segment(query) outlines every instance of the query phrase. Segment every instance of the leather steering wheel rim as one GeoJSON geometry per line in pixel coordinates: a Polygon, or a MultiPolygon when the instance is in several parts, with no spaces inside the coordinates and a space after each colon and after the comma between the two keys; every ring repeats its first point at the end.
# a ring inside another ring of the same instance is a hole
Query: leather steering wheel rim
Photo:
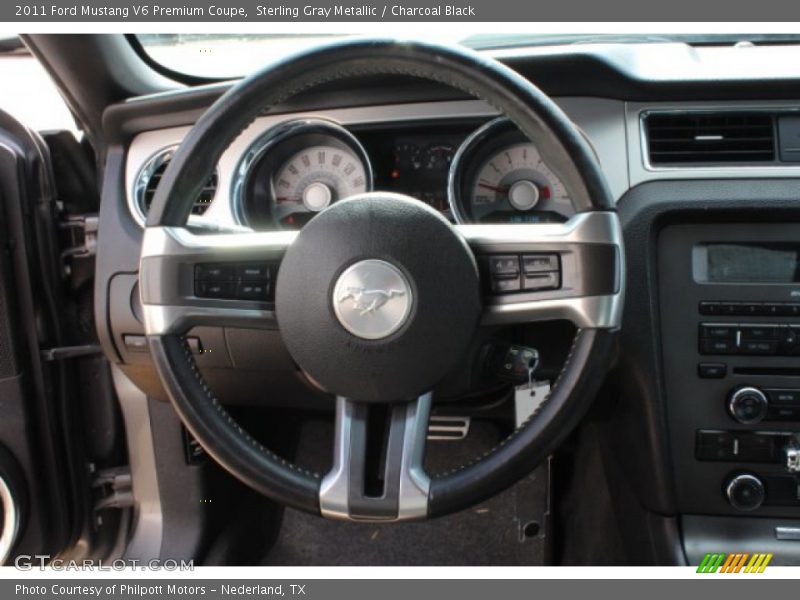
{"type": "MultiPolygon", "coordinates": [[[[533,84],[502,64],[466,49],[413,42],[378,39],[359,39],[333,43],[269,65],[233,86],[197,122],[178,148],[159,186],[147,219],[147,229],[185,226],[193,201],[224,150],[260,114],[298,93],[322,83],[360,75],[406,75],[443,83],[487,102],[511,120],[529,138],[547,131],[571,162],[579,176],[576,212],[614,212],[613,202],[596,159],[586,140],[557,106],[533,84]]],[[[425,517],[439,516],[460,510],[495,495],[522,477],[556,449],[585,413],[612,359],[617,322],[608,326],[579,328],[563,369],[549,395],[534,414],[510,436],[478,460],[430,480],[425,517]]],[[[180,418],[206,451],[227,470],[249,486],[280,503],[319,515],[321,478],[284,460],[253,439],[226,411],[206,384],[180,334],[160,331],[146,326],[150,351],[160,377],[180,418]]],[[[143,255],[141,273],[144,305],[153,274],[143,255]]],[[[617,256],[617,272],[611,275],[622,288],[621,257],[617,256]]]]}

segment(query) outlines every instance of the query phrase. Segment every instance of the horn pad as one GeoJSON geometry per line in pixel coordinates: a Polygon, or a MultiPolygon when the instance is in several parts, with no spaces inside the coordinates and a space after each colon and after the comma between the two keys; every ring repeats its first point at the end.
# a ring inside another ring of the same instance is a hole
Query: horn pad
{"type": "Polygon", "coordinates": [[[308,223],[286,251],[279,270],[276,287],[276,313],[282,336],[291,356],[312,380],[331,393],[366,402],[392,402],[412,398],[432,389],[463,357],[478,325],[481,309],[480,286],[476,260],[464,239],[447,220],[429,206],[410,197],[386,193],[369,193],[335,203],[308,223]]]}

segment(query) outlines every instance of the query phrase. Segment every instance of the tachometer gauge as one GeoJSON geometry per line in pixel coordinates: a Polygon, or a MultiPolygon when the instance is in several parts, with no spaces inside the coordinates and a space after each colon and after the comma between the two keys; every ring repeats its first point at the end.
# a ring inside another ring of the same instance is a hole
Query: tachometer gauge
{"type": "Polygon", "coordinates": [[[467,139],[457,154],[451,169],[449,192],[451,207],[462,222],[493,223],[534,223],[566,221],[574,212],[568,190],[536,145],[526,140],[509,120],[498,120],[487,124],[467,139]]]}
{"type": "Polygon", "coordinates": [[[305,148],[292,156],[274,175],[272,183],[275,203],[274,216],[278,221],[283,222],[291,215],[299,212],[318,213],[337,200],[367,191],[367,178],[364,165],[352,152],[333,146],[316,145],[305,148]]]}
{"type": "Polygon", "coordinates": [[[249,163],[242,165],[239,195],[241,199],[243,220],[254,227],[274,226],[285,229],[298,229],[334,202],[372,189],[372,173],[366,153],[355,137],[343,128],[331,122],[319,120],[291,121],[270,131],[256,142],[249,152],[253,155],[249,163]]]}

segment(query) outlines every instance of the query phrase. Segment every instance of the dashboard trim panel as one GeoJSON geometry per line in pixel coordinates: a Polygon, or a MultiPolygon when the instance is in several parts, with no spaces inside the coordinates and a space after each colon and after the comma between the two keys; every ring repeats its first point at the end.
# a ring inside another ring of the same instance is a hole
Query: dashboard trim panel
{"type": "MultiPolygon", "coordinates": [[[[218,194],[203,216],[192,218],[192,222],[210,224],[220,228],[239,226],[234,204],[237,170],[240,160],[256,140],[268,130],[283,123],[296,120],[321,119],[334,122],[344,127],[419,122],[452,122],[468,119],[492,119],[498,116],[497,111],[480,100],[455,100],[347,108],[263,116],[257,119],[239,136],[223,154],[218,163],[218,194]]],[[[597,98],[561,98],[555,100],[588,136],[597,153],[613,195],[617,199],[629,188],[626,153],[619,150],[625,146],[623,106],[621,102],[597,98]]],[[[125,178],[125,191],[130,212],[135,194],[136,175],[156,150],[178,145],[191,128],[184,126],[144,132],[135,137],[131,143],[126,157],[125,178]]]]}

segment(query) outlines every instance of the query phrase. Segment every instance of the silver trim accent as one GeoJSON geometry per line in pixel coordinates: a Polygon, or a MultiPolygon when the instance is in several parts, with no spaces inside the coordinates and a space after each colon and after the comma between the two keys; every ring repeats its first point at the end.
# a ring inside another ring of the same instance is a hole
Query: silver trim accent
{"type": "Polygon", "coordinates": [[[207,261],[242,260],[266,260],[280,258],[285,250],[296,238],[298,232],[286,231],[229,233],[208,235],[197,235],[183,227],[152,227],[144,230],[140,268],[140,292],[145,331],[149,335],[157,335],[184,332],[195,325],[209,324],[269,329],[275,329],[275,313],[262,303],[234,300],[218,300],[194,297],[192,293],[182,296],[178,290],[179,283],[163,273],[149,273],[147,258],[161,257],[191,264],[207,261]]]}
{"type": "Polygon", "coordinates": [[[247,181],[253,167],[258,164],[262,157],[282,143],[294,137],[303,135],[316,128],[328,129],[327,135],[342,141],[353,149],[357,157],[363,164],[367,179],[366,184],[366,192],[373,191],[374,175],[369,156],[360,141],[348,130],[335,120],[324,118],[297,118],[287,120],[265,130],[246,150],[242,155],[235,169],[231,186],[232,213],[237,223],[241,225],[247,225],[249,220],[245,217],[244,196],[247,181]]]}
{"type": "Polygon", "coordinates": [[[439,416],[433,415],[429,419],[427,439],[437,441],[457,441],[466,438],[469,432],[471,421],[471,417],[467,416],[439,416]]]}
{"type": "MultiPolygon", "coordinates": [[[[427,517],[430,479],[424,470],[423,463],[428,421],[432,402],[432,393],[426,393],[413,402],[407,403],[402,449],[398,504],[398,517],[392,521],[401,521],[423,519],[427,517]]],[[[349,514],[349,496],[350,478],[349,467],[351,452],[350,436],[352,430],[353,402],[343,397],[337,397],[334,451],[334,463],[332,469],[322,480],[319,494],[320,510],[323,517],[341,520],[354,520],[349,514]]],[[[390,522],[384,518],[380,522],[390,522]]]]}
{"type": "MultiPolygon", "coordinates": [[[[504,301],[485,305],[482,320],[483,325],[511,324],[556,319],[568,319],[580,328],[617,328],[621,325],[625,285],[624,251],[620,222],[615,212],[589,212],[577,214],[564,224],[512,225],[460,225],[456,227],[476,253],[494,253],[557,252],[569,244],[611,244],[618,248],[620,278],[618,292],[604,296],[592,296],[570,295],[569,289],[536,293],[537,298],[528,298],[515,302],[513,295],[503,296],[504,301]]],[[[567,276],[566,256],[562,255],[562,279],[567,276]]]]}
{"type": "Polygon", "coordinates": [[[779,526],[775,528],[775,538],[778,540],[796,541],[800,541],[800,527],[795,527],[779,526]]]}
{"type": "Polygon", "coordinates": [[[485,308],[482,320],[482,325],[499,325],[565,319],[584,329],[615,329],[620,327],[622,311],[622,294],[610,296],[581,297],[526,301],[515,303],[490,305],[485,308]]]}
{"type": "Polygon", "coordinates": [[[800,434],[794,434],[786,446],[784,451],[785,455],[785,467],[788,472],[793,473],[800,473],[800,434]]]}
{"type": "Polygon", "coordinates": [[[428,392],[418,398],[418,401],[407,404],[401,465],[398,513],[398,521],[422,519],[427,518],[430,487],[431,481],[424,469],[423,463],[428,424],[432,402],[432,393],[428,392]]]}
{"type": "MultiPolygon", "coordinates": [[[[447,119],[480,118],[491,118],[497,116],[497,111],[482,101],[476,100],[461,100],[444,102],[430,102],[335,109],[271,115],[259,117],[239,135],[223,153],[218,162],[218,190],[233,191],[241,159],[253,144],[270,129],[292,121],[321,120],[345,126],[355,125],[394,124],[409,121],[441,121],[444,115],[447,119]]],[[[136,136],[129,148],[126,164],[126,187],[129,203],[135,177],[144,164],[156,151],[178,146],[190,130],[189,125],[145,132],[136,136]]],[[[219,193],[203,216],[193,218],[198,222],[215,223],[222,227],[240,225],[231,195],[226,203],[221,201],[223,195],[219,193]]]]}
{"type": "Polygon", "coordinates": [[[459,225],[455,226],[471,246],[478,246],[483,249],[490,248],[494,252],[502,252],[508,247],[531,246],[530,252],[537,251],[535,245],[576,243],[585,244],[611,244],[621,246],[622,242],[621,228],[617,214],[611,211],[596,211],[577,214],[564,223],[522,224],[459,225]]]}
{"type": "Polygon", "coordinates": [[[763,496],[764,490],[763,482],[757,477],[751,474],[746,473],[735,476],[728,484],[725,489],[725,493],[728,500],[731,505],[738,510],[747,512],[755,510],[760,507],[764,500],[763,496]],[[758,505],[754,507],[744,507],[741,505],[737,504],[733,498],[733,491],[736,485],[743,481],[748,481],[757,485],[761,489],[762,497],[758,505]]]}
{"type": "Polygon", "coordinates": [[[0,565],[5,565],[11,554],[14,544],[16,543],[20,528],[19,507],[10,487],[5,479],[0,476],[0,504],[2,504],[3,521],[2,524],[2,534],[0,534],[0,565]]]}
{"type": "Polygon", "coordinates": [[[209,307],[185,305],[155,305],[142,303],[145,331],[147,335],[161,335],[173,333],[183,333],[195,326],[206,325],[220,327],[245,327],[255,329],[275,329],[275,311],[243,308],[209,307]]]}
{"type": "Polygon", "coordinates": [[[349,399],[339,396],[336,402],[334,457],[332,469],[326,474],[321,483],[319,495],[320,503],[320,512],[323,517],[334,519],[349,520],[349,473],[350,441],[352,428],[353,406],[349,399]]]}
{"type": "Polygon", "coordinates": [[[751,178],[762,177],[769,178],[800,177],[800,165],[779,164],[745,165],[653,166],[649,161],[647,136],[644,121],[648,114],[682,114],[704,112],[710,113],[753,112],[783,113],[793,115],[800,113],[800,106],[788,104],[784,101],[732,101],[727,102],[635,103],[626,103],[625,114],[629,151],[630,188],[647,181],[667,179],[751,178]]]}
{"type": "MultiPolygon", "coordinates": [[[[501,116],[480,126],[467,136],[458,148],[451,162],[447,179],[447,189],[448,203],[456,222],[464,224],[472,222],[463,209],[466,199],[460,199],[460,186],[464,177],[465,160],[480,151],[480,145],[491,141],[499,136],[519,131],[515,123],[507,117],[501,116]]],[[[572,123],[575,127],[586,140],[599,164],[600,158],[592,139],[588,135],[577,123],[572,123]]],[[[531,144],[541,154],[542,143],[521,134],[521,142],[531,144]]],[[[548,157],[543,155],[542,160],[546,166],[563,185],[565,180],[553,170],[553,165],[548,157]]],[[[580,202],[581,198],[570,194],[571,214],[576,211],[575,201],[580,202]]],[[[539,201],[537,189],[537,198],[529,208],[520,208],[511,203],[515,209],[523,212],[534,208],[539,201]]],[[[615,200],[622,192],[617,185],[609,186],[614,188],[615,200]]],[[[590,208],[590,206],[581,203],[581,208],[590,208]]],[[[618,179],[614,176],[613,183],[617,183],[618,179]]]]}
{"type": "Polygon", "coordinates": [[[457,223],[464,224],[469,223],[468,216],[461,211],[462,205],[458,198],[458,194],[456,189],[457,177],[462,169],[465,155],[473,150],[473,146],[480,140],[486,137],[495,129],[501,129],[509,123],[508,118],[501,116],[490,121],[480,126],[467,136],[458,148],[451,161],[447,179],[447,189],[448,203],[451,211],[457,223]]]}
{"type": "MultiPolygon", "coordinates": [[[[223,153],[218,163],[218,190],[231,190],[239,161],[251,144],[268,129],[286,121],[301,119],[315,119],[332,120],[345,126],[385,124],[390,125],[412,121],[430,121],[435,123],[472,118],[489,120],[498,116],[496,109],[479,100],[459,100],[395,104],[299,112],[294,114],[270,115],[257,118],[223,153]]],[[[575,122],[580,129],[586,132],[597,151],[607,180],[616,199],[629,189],[629,158],[626,152],[626,128],[624,104],[620,101],[599,98],[565,97],[554,99],[575,122]]],[[[155,151],[180,144],[191,127],[184,126],[144,132],[137,135],[129,146],[126,161],[125,188],[131,191],[136,173],[155,151]]],[[[218,224],[223,227],[237,225],[232,198],[222,202],[223,194],[219,194],[202,217],[193,217],[193,221],[218,224]]]]}
{"type": "Polygon", "coordinates": [[[208,260],[226,260],[225,253],[233,254],[239,251],[262,256],[284,251],[297,237],[298,231],[281,231],[255,232],[250,230],[234,233],[226,233],[207,235],[198,235],[183,227],[150,227],[145,230],[143,240],[141,257],[170,256],[178,255],[185,256],[207,255],[208,260]]]}
{"type": "Polygon", "coordinates": [[[331,299],[334,313],[342,327],[354,335],[363,339],[376,340],[385,338],[396,332],[404,326],[412,310],[414,300],[411,285],[403,272],[390,262],[377,259],[367,259],[352,264],[341,273],[335,283],[331,299]],[[361,299],[365,295],[372,299],[371,303],[364,305],[361,299]]]}
{"type": "MultiPolygon", "coordinates": [[[[664,109],[644,109],[639,114],[639,126],[641,138],[641,150],[643,163],[646,169],[653,172],[664,171],[670,172],[677,171],[688,171],[693,172],[699,170],[726,171],[745,169],[771,169],[784,167],[784,165],[770,163],[762,164],[739,164],[723,165],[712,163],[705,165],[701,163],[696,164],[686,164],[655,166],[650,162],[649,153],[649,140],[647,135],[646,120],[650,115],[683,115],[706,114],[712,115],[730,113],[763,113],[772,114],[785,112],[790,115],[797,113],[800,109],[772,109],[763,107],[755,108],[738,108],[704,107],[706,108],[664,109]]],[[[723,136],[716,135],[714,136],[695,136],[695,140],[723,140],[723,136]]]]}
{"type": "MultiPolygon", "coordinates": [[[[170,161],[179,144],[170,144],[155,151],[138,170],[130,190],[127,194],[127,204],[133,218],[143,228],[147,219],[142,206],[144,194],[152,176],[164,163],[170,161]]],[[[218,184],[214,197],[208,206],[207,211],[218,196],[219,186],[218,184]]],[[[199,215],[191,215],[191,221],[201,220],[199,215]]],[[[214,173],[219,183],[219,170],[215,169],[214,173]]]]}
{"type": "MultiPolygon", "coordinates": [[[[298,234],[292,231],[252,232],[198,235],[183,227],[157,227],[145,229],[140,267],[140,289],[146,332],[151,335],[185,331],[190,325],[221,323],[271,329],[276,327],[274,312],[257,303],[226,300],[214,301],[187,296],[180,299],[180,303],[156,301],[164,292],[150,287],[177,288],[176,281],[160,281],[160,275],[147,273],[145,257],[170,257],[189,262],[280,258],[298,234]]],[[[620,262],[624,257],[622,237],[618,216],[612,212],[578,213],[565,223],[529,225],[456,225],[457,229],[476,252],[522,252],[557,251],[567,244],[611,244],[618,247],[620,262]]],[[[562,290],[558,296],[542,293],[518,302],[509,301],[486,305],[483,317],[484,325],[508,324],[565,318],[583,328],[618,328],[621,323],[625,284],[624,263],[620,263],[619,292],[606,296],[571,296],[569,290],[562,290]]]]}
{"type": "Polygon", "coordinates": [[[142,560],[160,557],[163,534],[163,521],[156,469],[156,463],[147,397],[116,365],[112,365],[112,375],[125,425],[132,482],[132,489],[135,502],[135,518],[132,534],[125,550],[124,558],[142,560]]]}
{"type": "Polygon", "coordinates": [[[727,406],[729,414],[733,419],[742,424],[747,425],[752,425],[760,422],[766,417],[769,406],[769,401],[765,393],[753,386],[745,386],[737,389],[731,395],[727,406]],[[734,409],[736,402],[744,395],[753,395],[760,401],[762,409],[759,415],[751,419],[741,419],[735,415],[734,409]]]}

